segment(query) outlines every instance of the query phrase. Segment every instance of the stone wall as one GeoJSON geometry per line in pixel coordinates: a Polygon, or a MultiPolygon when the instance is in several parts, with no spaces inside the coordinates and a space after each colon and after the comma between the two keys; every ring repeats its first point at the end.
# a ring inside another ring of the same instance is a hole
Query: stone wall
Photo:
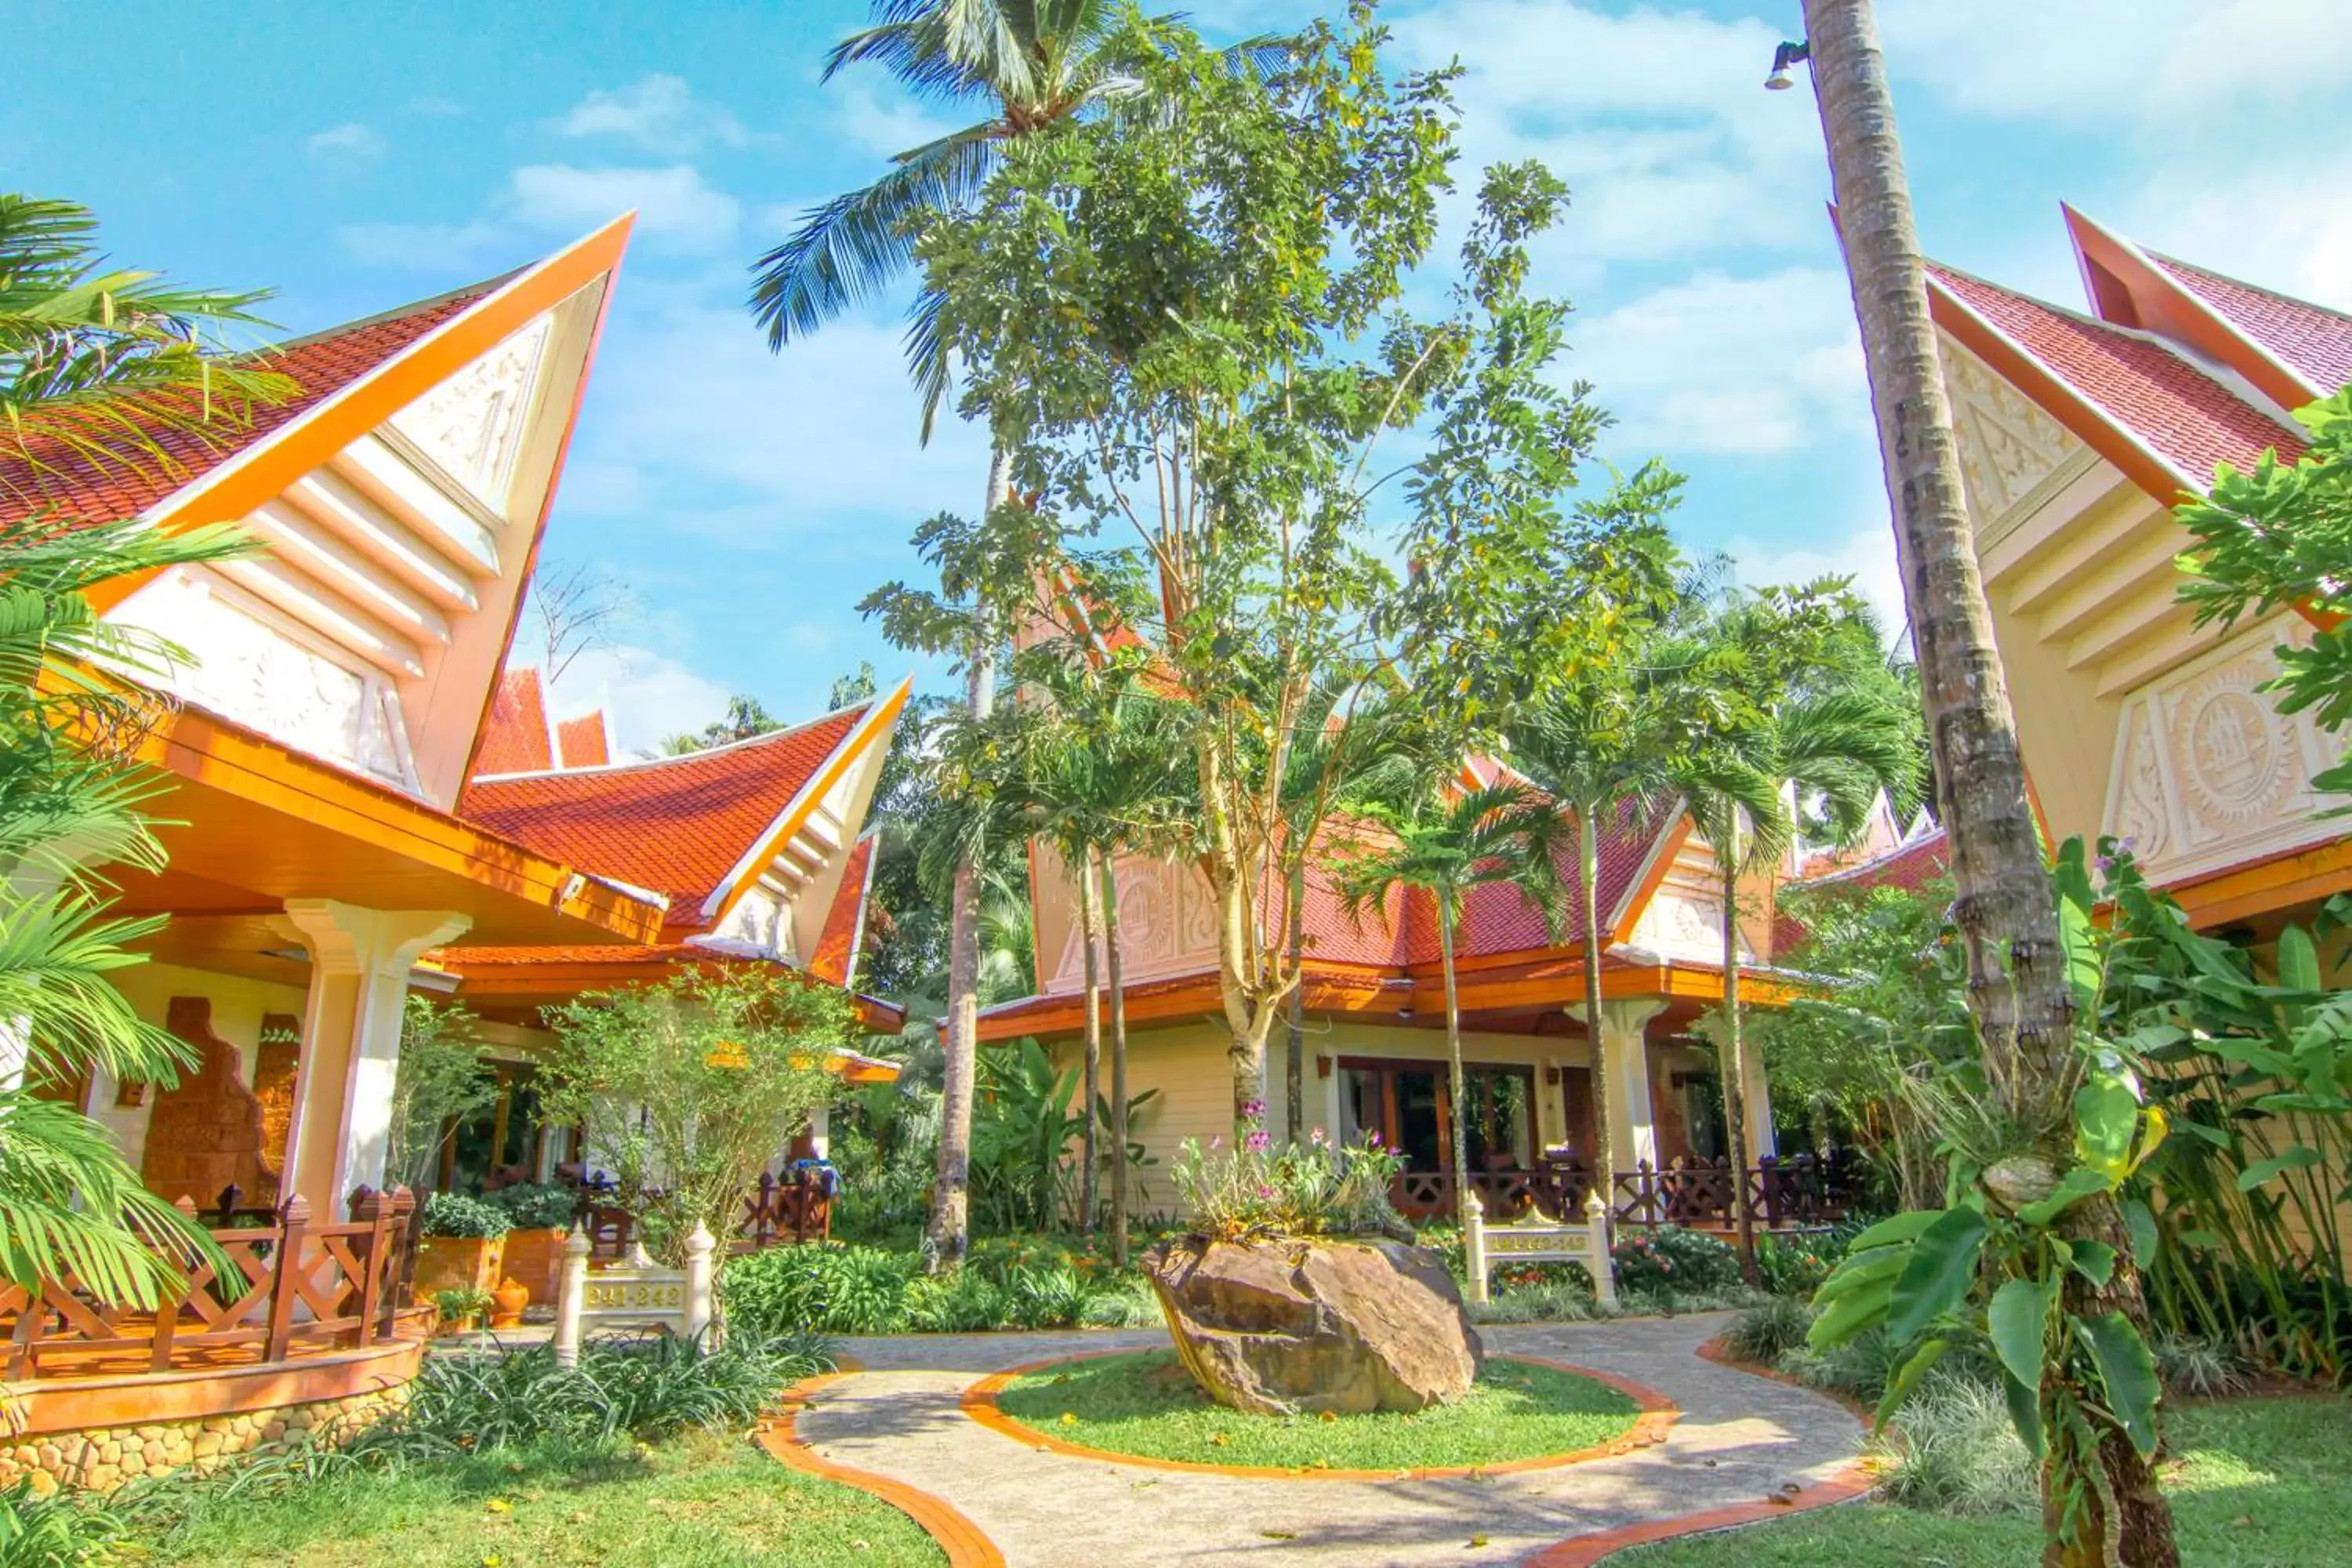
{"type": "Polygon", "coordinates": [[[404,1384],[304,1404],[196,1418],[39,1435],[11,1442],[0,1436],[0,1487],[29,1476],[36,1492],[48,1493],[65,1485],[106,1492],[134,1479],[164,1475],[191,1466],[211,1468],[243,1455],[308,1439],[342,1441],[405,1405],[410,1385],[404,1384]]]}

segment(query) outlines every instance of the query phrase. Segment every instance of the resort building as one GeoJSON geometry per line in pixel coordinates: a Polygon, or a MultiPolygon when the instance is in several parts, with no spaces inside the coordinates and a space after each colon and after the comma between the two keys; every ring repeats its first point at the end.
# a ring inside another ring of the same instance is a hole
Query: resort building
{"type": "Polygon", "coordinates": [[[2309,784],[2342,750],[2305,714],[2282,714],[2263,686],[2278,673],[2275,647],[2307,642],[2311,628],[2295,610],[2201,630],[2179,601],[2177,557],[2193,542],[2170,512],[2182,496],[2205,491],[2219,463],[2251,470],[2267,450],[2291,462],[2305,446],[2291,412],[2352,382],[2352,318],[2147,250],[2069,208],[2064,212],[2088,310],[2050,304],[1948,268],[1931,268],[1930,301],[1965,467],[1967,496],[2032,785],[2052,836],[2127,838],[2151,881],[2170,890],[2200,926],[2266,934],[2265,924],[2352,887],[2352,826],[2309,784]]]}
{"type": "MultiPolygon", "coordinates": [[[[58,458],[0,469],[0,501],[18,519],[142,520],[161,531],[237,521],[261,543],[258,552],[113,584],[99,606],[109,624],[154,634],[186,656],[110,674],[167,700],[126,743],[165,784],[154,805],[169,868],[122,877],[118,913],[170,917],[118,983],[138,1012],[193,1047],[199,1065],[169,1089],[111,1080],[35,1087],[77,1102],[107,1126],[151,1189],[210,1218],[252,1289],[195,1289],[159,1317],[92,1309],[66,1280],[32,1293],[0,1288],[0,1331],[18,1434],[97,1433],[48,1470],[104,1486],[136,1471],[100,1458],[106,1427],[171,1423],[172,1444],[259,1441],[262,1410],[366,1405],[415,1371],[417,1346],[403,1323],[407,1203],[382,1196],[404,1000],[414,991],[457,998],[483,1014],[504,1085],[495,1115],[453,1137],[442,1175],[457,1185],[551,1176],[578,1158],[578,1130],[541,1125],[529,1083],[542,1005],[705,966],[777,964],[824,985],[850,983],[872,852],[861,827],[908,687],[779,732],[671,759],[616,761],[601,714],[557,721],[535,670],[503,673],[631,224],[625,217],[524,270],[285,344],[272,358],[298,390],[212,444],[165,435],[169,466],[58,458]]],[[[893,1065],[844,1054],[830,1065],[851,1079],[888,1079],[893,1065]]],[[[27,1448],[0,1451],[0,1481],[31,1466],[27,1448]]],[[[866,1002],[868,1021],[895,1029],[896,1011],[866,1002]]]]}

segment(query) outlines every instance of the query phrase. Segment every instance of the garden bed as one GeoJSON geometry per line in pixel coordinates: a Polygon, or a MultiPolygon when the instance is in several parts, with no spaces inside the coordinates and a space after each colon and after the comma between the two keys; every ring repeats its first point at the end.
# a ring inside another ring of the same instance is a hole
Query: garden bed
{"type": "Polygon", "coordinates": [[[966,1396],[966,1410],[1025,1440],[1156,1465],[1307,1476],[1397,1476],[1546,1466],[1599,1456],[1633,1443],[1657,1440],[1673,1418],[1672,1407],[1654,1394],[1557,1364],[1517,1358],[1489,1357],[1471,1394],[1459,1403],[1415,1413],[1310,1416],[1251,1416],[1211,1402],[1170,1350],[1084,1357],[1021,1369],[985,1380],[966,1396]]]}

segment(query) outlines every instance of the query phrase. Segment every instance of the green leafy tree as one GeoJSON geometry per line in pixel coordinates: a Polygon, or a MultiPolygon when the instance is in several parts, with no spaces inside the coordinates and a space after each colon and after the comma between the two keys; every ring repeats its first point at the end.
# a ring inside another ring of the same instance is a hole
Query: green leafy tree
{"type": "Polygon", "coordinates": [[[1541,911],[1556,931],[1563,924],[1567,901],[1555,862],[1559,817],[1547,804],[1521,786],[1501,784],[1466,791],[1452,788],[1424,792],[1405,811],[1375,813],[1365,825],[1362,837],[1340,849],[1333,880],[1345,910],[1357,921],[1397,889],[1428,897],[1437,916],[1445,1005],[1451,1115],[1449,1147],[1458,1223],[1468,1226],[1472,1197],[1465,1132],[1466,1085],[1462,1053],[1455,963],[1456,939],[1464,904],[1472,888],[1507,883],[1541,911]]]}
{"type": "Polygon", "coordinates": [[[433,1182],[446,1127],[493,1108],[498,1099],[498,1079],[485,1055],[471,1014],[461,1005],[412,994],[405,998],[399,1056],[392,1098],[386,1164],[390,1181],[419,1191],[433,1182]]]}
{"type": "Polygon", "coordinates": [[[783,722],[771,715],[755,697],[739,694],[729,698],[724,716],[706,725],[700,732],[681,732],[667,736],[661,743],[660,755],[675,757],[742,742],[783,728],[783,722]]]}
{"type": "Polygon", "coordinates": [[[721,1239],[732,1233],[745,1192],[807,1125],[812,1112],[835,1099],[839,1086],[825,1060],[858,1037],[854,1007],[841,991],[761,965],[730,964],[641,988],[591,994],[547,1011],[558,1043],[541,1059],[541,1100],[550,1121],[586,1126],[592,1157],[614,1170],[624,1206],[646,1223],[651,1244],[677,1263],[698,1223],[721,1239]]]}
{"type": "Polygon", "coordinates": [[[67,467],[170,472],[170,439],[219,440],[289,384],[255,360],[224,360],[204,334],[246,322],[258,296],[174,289],[152,272],[110,268],[97,248],[94,218],[75,204],[0,195],[0,872],[9,895],[0,905],[0,1279],[23,1286],[65,1279],[100,1301],[152,1308],[211,1246],[201,1231],[144,1187],[105,1129],[60,1099],[101,1069],[118,1080],[171,1083],[192,1058],[184,1044],[137,1016],[108,977],[145,960],[128,947],[162,929],[163,918],[121,919],[107,914],[112,868],[158,873],[165,858],[145,813],[164,785],[126,755],[158,715],[149,693],[91,672],[94,661],[153,674],[184,652],[100,618],[87,596],[97,586],[175,564],[217,559],[244,548],[226,530],[206,528],[165,538],[138,523],[64,520],[42,508],[43,485],[67,467]]]}
{"type": "Polygon", "coordinates": [[[1498,725],[1535,670],[1573,662],[1613,614],[1626,564],[1612,546],[1669,488],[1654,473],[1570,509],[1559,498],[1598,429],[1582,388],[1556,385],[1560,310],[1531,309],[1522,293],[1527,241],[1559,216],[1559,184],[1531,166],[1489,171],[1445,316],[1416,321],[1401,306],[1405,277],[1426,255],[1452,152],[1447,72],[1387,76],[1369,5],[1354,7],[1345,28],[1313,27],[1265,84],[1244,79],[1180,27],[1135,20],[1114,47],[1154,113],[1148,135],[1117,117],[1067,121],[1014,145],[961,220],[925,226],[918,247],[946,338],[969,371],[965,405],[1013,457],[1024,504],[925,524],[917,546],[955,591],[942,595],[890,584],[868,601],[905,646],[950,651],[969,642],[971,605],[1074,649],[1134,647],[1186,730],[1202,864],[1217,915],[1220,996],[1236,1121],[1264,1093],[1265,1047],[1300,980],[1301,956],[1282,940],[1287,892],[1314,855],[1337,784],[1354,766],[1356,722],[1370,698],[1417,689],[1478,726],[1498,725]],[[1410,520],[1391,529],[1373,515],[1379,438],[1423,421],[1433,435],[1423,458],[1402,464],[1410,520]],[[1303,721],[1332,687],[1350,694],[1323,724],[1333,743],[1302,805],[1287,783],[1303,721]],[[1391,550],[1417,565],[1402,582],[1386,563],[1391,550]]]}
{"type": "MultiPolygon", "coordinates": [[[[2274,450],[2265,452],[2251,474],[2222,464],[2207,496],[2181,503],[2175,515],[2198,542],[2198,549],[2181,556],[2181,599],[2196,608],[2198,624],[2231,626],[2246,615],[2264,616],[2289,606],[2300,611],[2313,628],[2307,646],[2283,644],[2275,650],[2283,673],[2269,684],[2282,713],[2311,711],[2317,725],[2334,734],[2352,722],[2352,387],[2294,413],[2309,435],[2309,446],[2298,460],[2283,464],[2274,450]]],[[[2352,763],[2340,761],[2312,779],[2316,789],[2352,794],[2352,763]]]]}

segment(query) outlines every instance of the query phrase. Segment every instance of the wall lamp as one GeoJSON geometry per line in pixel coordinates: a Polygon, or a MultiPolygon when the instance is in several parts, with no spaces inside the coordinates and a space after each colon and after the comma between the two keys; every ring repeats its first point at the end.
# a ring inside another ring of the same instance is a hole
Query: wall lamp
{"type": "Polygon", "coordinates": [[[1783,42],[1777,47],[1771,70],[1763,85],[1769,90],[1786,90],[1793,87],[1794,79],[1790,68],[1797,63],[1806,61],[1810,58],[1808,44],[1783,42]]]}

